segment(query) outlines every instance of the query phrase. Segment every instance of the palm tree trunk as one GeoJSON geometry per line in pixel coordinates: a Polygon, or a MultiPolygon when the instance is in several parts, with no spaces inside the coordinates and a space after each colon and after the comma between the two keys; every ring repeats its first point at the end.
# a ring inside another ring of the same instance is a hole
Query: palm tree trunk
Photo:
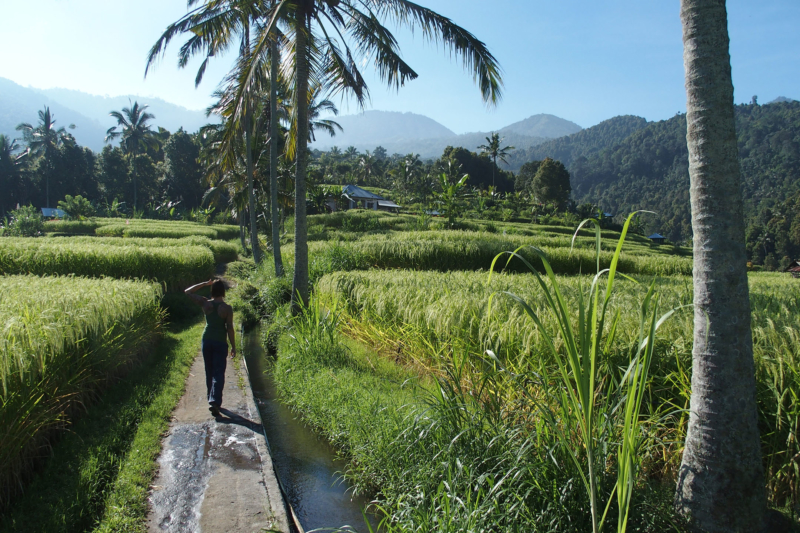
{"type": "Polygon", "coordinates": [[[745,246],[743,206],[735,124],[725,0],[681,0],[687,99],[687,138],[690,166],[690,190],[694,247],[694,339],[690,417],[676,495],[676,509],[691,520],[694,529],[705,532],[761,532],[766,503],[758,427],[745,246]]]}
{"type": "Polygon", "coordinates": [[[495,187],[495,180],[496,166],[497,168],[496,161],[496,157],[494,157],[493,162],[494,162],[492,170],[492,186],[495,187]]]}
{"type": "Polygon", "coordinates": [[[133,171],[134,205],[134,216],[136,215],[137,203],[137,154],[138,150],[134,147],[133,156],[133,171]]]}
{"type": "Polygon", "coordinates": [[[306,204],[306,156],[308,133],[308,84],[309,68],[307,58],[307,51],[306,16],[303,2],[298,2],[296,10],[297,19],[296,24],[296,94],[297,120],[295,198],[295,263],[291,303],[292,314],[297,314],[308,301],[309,285],[306,204]]]}
{"type": "Polygon", "coordinates": [[[241,209],[238,213],[237,219],[239,224],[239,228],[240,240],[243,250],[246,251],[247,249],[245,235],[245,223],[243,214],[242,214],[241,209]]]}
{"type": "Polygon", "coordinates": [[[278,66],[280,57],[277,42],[277,30],[270,45],[270,199],[273,252],[276,277],[283,277],[283,267],[280,246],[280,227],[278,199],[278,127],[277,104],[278,66]]]}
{"type": "Polygon", "coordinates": [[[251,134],[252,114],[250,102],[248,102],[246,111],[244,124],[245,132],[247,181],[249,205],[251,247],[255,263],[259,264],[261,260],[261,256],[256,223],[256,209],[254,187],[254,169],[252,149],[251,134]]]}

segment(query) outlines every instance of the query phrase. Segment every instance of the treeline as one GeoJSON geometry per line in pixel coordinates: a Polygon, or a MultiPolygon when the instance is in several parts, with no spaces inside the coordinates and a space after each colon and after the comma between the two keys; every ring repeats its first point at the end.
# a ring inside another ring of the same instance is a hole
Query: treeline
{"type": "Polygon", "coordinates": [[[200,208],[207,188],[204,182],[204,170],[200,160],[200,153],[203,146],[201,135],[188,133],[181,129],[173,133],[161,128],[149,132],[148,141],[142,143],[137,151],[123,141],[120,146],[106,145],[99,154],[79,145],[66,129],[57,127],[55,118],[46,107],[39,115],[39,123],[34,125],[20,125],[20,139],[12,139],[0,134],[0,187],[4,191],[0,198],[0,213],[4,214],[18,206],[54,207],[68,195],[84,197],[97,206],[113,205],[122,212],[133,211],[135,194],[139,210],[153,210],[168,205],[188,210],[200,208]]]}
{"type": "Polygon", "coordinates": [[[396,197],[405,201],[421,202],[432,194],[441,173],[464,174],[470,175],[467,183],[469,187],[487,190],[492,184],[498,192],[513,192],[515,177],[513,173],[499,169],[487,154],[473,152],[460,147],[447,146],[440,157],[434,160],[424,160],[417,154],[388,154],[385,148],[379,146],[373,151],[360,152],[352,146],[344,150],[334,146],[331,150],[323,152],[316,150],[312,152],[312,160],[308,177],[315,184],[351,184],[392,190],[396,197]]]}

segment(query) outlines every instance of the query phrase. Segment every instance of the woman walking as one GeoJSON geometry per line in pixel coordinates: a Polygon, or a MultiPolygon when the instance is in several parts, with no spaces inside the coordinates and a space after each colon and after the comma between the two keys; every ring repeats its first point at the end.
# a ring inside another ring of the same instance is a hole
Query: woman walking
{"type": "Polygon", "coordinates": [[[194,285],[186,289],[185,293],[196,303],[201,306],[205,315],[206,325],[203,333],[201,346],[204,360],[209,408],[211,413],[215,418],[219,416],[227,361],[228,339],[230,340],[232,358],[236,355],[235,335],[233,321],[233,308],[224,301],[226,289],[224,283],[220,280],[211,280],[194,285]],[[211,299],[194,294],[197,289],[211,286],[211,299]]]}

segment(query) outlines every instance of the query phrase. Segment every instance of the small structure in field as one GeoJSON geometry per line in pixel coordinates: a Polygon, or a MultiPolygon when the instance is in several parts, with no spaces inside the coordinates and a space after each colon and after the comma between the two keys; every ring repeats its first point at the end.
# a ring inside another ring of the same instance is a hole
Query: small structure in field
{"type": "Polygon", "coordinates": [[[63,218],[67,215],[63,210],[55,208],[41,208],[41,213],[44,218],[63,218]]]}
{"type": "Polygon", "coordinates": [[[380,210],[394,212],[398,212],[401,206],[381,196],[354,185],[347,185],[342,188],[342,195],[344,199],[344,206],[339,202],[329,200],[326,204],[334,211],[340,209],[359,209],[380,210]]]}
{"type": "Polygon", "coordinates": [[[664,244],[666,240],[666,238],[658,233],[655,233],[647,237],[650,239],[652,243],[657,245],[664,244]]]}
{"type": "Polygon", "coordinates": [[[800,260],[796,260],[791,263],[785,270],[785,272],[789,272],[795,278],[800,278],[800,260]]]}

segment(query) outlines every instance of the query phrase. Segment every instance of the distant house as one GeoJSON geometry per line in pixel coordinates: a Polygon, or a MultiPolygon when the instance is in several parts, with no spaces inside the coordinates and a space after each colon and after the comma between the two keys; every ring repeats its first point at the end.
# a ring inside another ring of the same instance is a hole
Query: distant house
{"type": "Polygon", "coordinates": [[[345,201],[343,206],[334,200],[329,200],[327,204],[334,212],[337,208],[352,209],[360,209],[381,210],[393,212],[397,212],[401,207],[395,203],[380,196],[354,185],[347,185],[342,188],[342,195],[345,201]]]}
{"type": "Polygon", "coordinates": [[[665,237],[657,233],[655,233],[647,237],[650,239],[652,243],[659,245],[665,243],[666,239],[665,237]]]}
{"type": "Polygon", "coordinates": [[[793,261],[785,270],[785,272],[787,272],[791,273],[794,278],[800,278],[800,261],[793,261]]]}
{"type": "Polygon", "coordinates": [[[67,215],[63,210],[55,208],[41,208],[42,216],[45,218],[63,218],[67,215]]]}

